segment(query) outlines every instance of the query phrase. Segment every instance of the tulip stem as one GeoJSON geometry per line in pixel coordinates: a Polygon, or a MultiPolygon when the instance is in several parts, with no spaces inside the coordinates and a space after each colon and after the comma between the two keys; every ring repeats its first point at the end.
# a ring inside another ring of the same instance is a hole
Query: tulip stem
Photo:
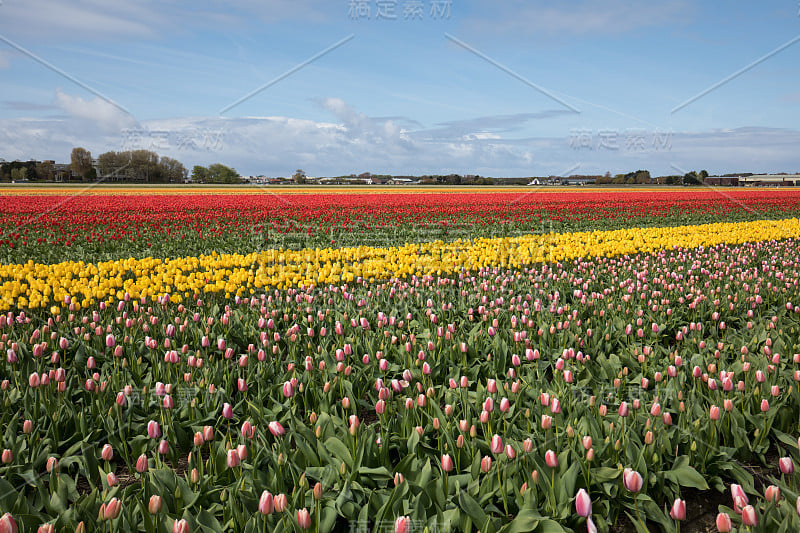
{"type": "Polygon", "coordinates": [[[501,495],[503,500],[505,513],[508,517],[508,507],[505,493],[503,483],[501,479],[500,472],[500,462],[498,458],[496,471],[497,473],[497,477],[500,488],[501,495]]]}
{"type": "Polygon", "coordinates": [[[647,528],[643,521],[642,521],[638,506],[637,494],[635,492],[634,495],[634,499],[635,509],[638,521],[646,530],[647,528]]]}

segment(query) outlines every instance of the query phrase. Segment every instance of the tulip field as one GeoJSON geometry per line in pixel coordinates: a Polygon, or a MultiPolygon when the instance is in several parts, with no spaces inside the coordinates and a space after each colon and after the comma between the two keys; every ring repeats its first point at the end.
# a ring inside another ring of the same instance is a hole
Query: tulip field
{"type": "Polygon", "coordinates": [[[393,189],[121,189],[107,187],[77,193],[68,189],[0,189],[0,405],[0,533],[15,532],[446,532],[800,532],[800,370],[800,191],[767,189],[393,189]]]}

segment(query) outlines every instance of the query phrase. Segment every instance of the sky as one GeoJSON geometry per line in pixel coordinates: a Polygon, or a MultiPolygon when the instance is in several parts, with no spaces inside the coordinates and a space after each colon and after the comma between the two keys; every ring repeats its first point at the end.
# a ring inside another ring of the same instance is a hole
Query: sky
{"type": "Polygon", "coordinates": [[[621,173],[647,168],[655,176],[705,169],[712,174],[735,172],[800,172],[800,3],[796,1],[605,1],[312,0],[0,0],[0,159],[69,161],[71,149],[80,145],[96,156],[110,150],[147,149],[182,161],[187,168],[220,162],[246,175],[290,176],[298,167],[313,177],[367,172],[407,175],[460,173],[499,177],[621,173]]]}

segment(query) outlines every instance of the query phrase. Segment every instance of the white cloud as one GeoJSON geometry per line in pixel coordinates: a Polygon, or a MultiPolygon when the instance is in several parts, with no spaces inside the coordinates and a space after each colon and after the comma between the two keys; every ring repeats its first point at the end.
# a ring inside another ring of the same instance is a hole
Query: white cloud
{"type": "Polygon", "coordinates": [[[79,96],[68,95],[58,88],[55,94],[54,104],[65,112],[71,117],[78,120],[91,122],[104,132],[117,131],[134,126],[137,122],[132,116],[110,102],[97,96],[87,101],[79,96]]]}
{"type": "Polygon", "coordinates": [[[311,0],[243,0],[236,2],[198,2],[185,0],[6,0],[2,4],[2,18],[5,31],[19,38],[23,36],[40,40],[81,41],[88,37],[94,40],[99,38],[144,37],[158,38],[164,32],[185,31],[189,28],[242,29],[259,21],[269,23],[290,19],[307,22],[319,22],[326,17],[311,0]]]}

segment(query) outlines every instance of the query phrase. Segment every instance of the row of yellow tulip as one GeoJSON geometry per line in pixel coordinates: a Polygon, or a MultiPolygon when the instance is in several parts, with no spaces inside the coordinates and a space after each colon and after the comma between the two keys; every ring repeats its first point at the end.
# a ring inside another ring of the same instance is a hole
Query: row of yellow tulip
{"type": "Polygon", "coordinates": [[[110,304],[128,293],[131,298],[152,297],[168,293],[177,301],[194,294],[213,293],[244,295],[264,287],[284,288],[289,286],[335,284],[360,278],[374,280],[397,276],[452,273],[463,268],[470,269],[485,267],[516,267],[547,261],[561,261],[584,257],[613,256],[681,247],[686,248],[800,237],[800,219],[653,228],[644,228],[559,234],[541,234],[510,238],[477,239],[473,241],[431,242],[390,247],[362,247],[333,249],[271,250],[248,254],[208,255],[170,259],[124,259],[93,264],[78,261],[46,265],[30,261],[26,264],[0,265],[0,310],[49,308],[57,314],[67,294],[80,308],[102,301],[110,304]]]}

